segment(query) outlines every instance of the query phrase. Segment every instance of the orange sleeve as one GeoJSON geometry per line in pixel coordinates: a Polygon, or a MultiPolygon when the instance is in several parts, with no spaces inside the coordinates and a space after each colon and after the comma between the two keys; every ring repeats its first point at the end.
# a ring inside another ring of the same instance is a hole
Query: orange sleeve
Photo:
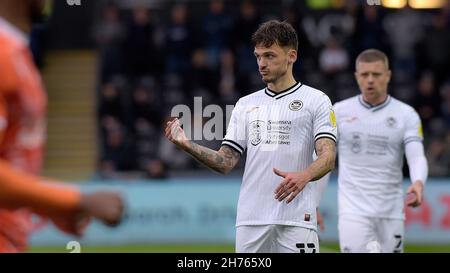
{"type": "Polygon", "coordinates": [[[41,178],[23,173],[15,170],[9,166],[9,164],[0,159],[0,207],[11,209],[23,207],[28,207],[37,213],[50,216],[62,214],[75,211],[79,208],[81,197],[81,192],[74,188],[62,185],[53,185],[49,183],[45,183],[41,182],[41,178]]]}
{"type": "Polygon", "coordinates": [[[7,112],[5,100],[4,101],[3,95],[0,90],[0,143],[2,141],[7,124],[7,112]]]}
{"type": "Polygon", "coordinates": [[[19,76],[17,72],[16,66],[14,63],[16,60],[16,55],[18,55],[17,50],[19,50],[12,41],[10,41],[5,37],[0,36],[0,44],[2,45],[0,48],[0,75],[1,79],[0,84],[0,94],[5,94],[10,92],[17,91],[18,84],[19,80],[19,76]]]}
{"type": "Polygon", "coordinates": [[[10,41],[4,37],[0,36],[0,44],[2,45],[0,48],[0,142],[3,137],[4,130],[7,124],[7,105],[6,96],[10,94],[18,89],[18,77],[17,72],[14,65],[14,47],[11,41],[10,41]]]}

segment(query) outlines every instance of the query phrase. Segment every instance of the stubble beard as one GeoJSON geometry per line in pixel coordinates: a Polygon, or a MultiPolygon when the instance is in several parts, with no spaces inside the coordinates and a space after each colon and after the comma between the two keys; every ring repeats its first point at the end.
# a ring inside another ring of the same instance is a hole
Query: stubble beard
{"type": "Polygon", "coordinates": [[[262,78],[263,82],[267,84],[270,83],[274,83],[278,81],[280,79],[286,75],[287,71],[287,70],[283,71],[277,71],[277,73],[274,73],[276,74],[270,77],[265,78],[267,79],[262,78]]]}

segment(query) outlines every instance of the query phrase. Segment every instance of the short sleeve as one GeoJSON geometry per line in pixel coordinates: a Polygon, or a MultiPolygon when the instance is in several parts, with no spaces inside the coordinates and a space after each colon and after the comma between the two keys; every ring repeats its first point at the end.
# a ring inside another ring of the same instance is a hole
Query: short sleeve
{"type": "Polygon", "coordinates": [[[7,115],[8,117],[7,108],[7,104],[6,97],[17,89],[18,78],[18,74],[14,64],[15,59],[14,59],[11,48],[7,43],[4,47],[0,47],[0,110],[0,140],[3,134],[2,134],[5,129],[7,125],[7,115]]]}
{"type": "Polygon", "coordinates": [[[405,125],[405,132],[404,136],[403,141],[405,145],[410,142],[415,141],[423,142],[423,133],[422,124],[419,116],[416,111],[415,111],[411,109],[410,113],[408,114],[407,119],[405,125]]]}
{"type": "MultiPolygon", "coordinates": [[[[17,57],[14,53],[14,50],[7,44],[4,46],[0,47],[0,78],[1,76],[0,85],[0,94],[5,95],[17,89],[18,81],[19,76],[16,68],[18,62],[17,57]]],[[[0,38],[0,44],[2,41],[0,38]]]]}
{"type": "Polygon", "coordinates": [[[7,112],[6,103],[4,99],[4,96],[1,92],[0,94],[0,140],[4,130],[6,129],[7,123],[7,112]]]}
{"type": "Polygon", "coordinates": [[[337,134],[336,117],[329,98],[324,93],[318,101],[318,103],[314,117],[313,123],[314,133],[314,142],[321,138],[328,138],[336,142],[337,140],[337,134]]]}
{"type": "Polygon", "coordinates": [[[247,147],[247,130],[246,119],[244,111],[244,107],[243,107],[238,100],[234,109],[233,109],[231,117],[228,125],[226,134],[222,142],[222,144],[230,147],[238,152],[242,155],[247,147]]]}

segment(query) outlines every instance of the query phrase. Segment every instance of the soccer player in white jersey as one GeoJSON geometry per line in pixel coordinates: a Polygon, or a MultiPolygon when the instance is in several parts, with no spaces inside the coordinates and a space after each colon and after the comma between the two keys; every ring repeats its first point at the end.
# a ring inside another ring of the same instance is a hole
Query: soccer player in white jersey
{"type": "Polygon", "coordinates": [[[166,136],[179,147],[210,168],[221,173],[228,173],[236,164],[243,153],[247,150],[246,164],[238,202],[236,228],[236,252],[319,252],[316,228],[316,211],[315,188],[311,181],[317,180],[334,168],[335,159],[336,123],[330,100],[324,93],[296,81],[292,73],[293,65],[297,58],[298,45],[296,32],[289,23],[272,20],[261,25],[252,37],[255,46],[254,51],[260,74],[267,87],[242,98],[236,103],[221,148],[216,151],[201,146],[187,139],[177,118],[167,123],[166,136]],[[313,162],[312,155],[315,148],[318,158],[313,162]]]}
{"type": "Polygon", "coordinates": [[[404,207],[405,197],[402,187],[403,176],[402,171],[404,154],[406,157],[412,182],[407,191],[412,198],[406,201],[407,205],[414,207],[421,205],[423,198],[423,188],[427,178],[427,163],[422,142],[423,138],[420,118],[413,108],[388,95],[387,90],[391,75],[386,55],[378,50],[370,49],[362,52],[357,58],[355,75],[361,94],[335,104],[334,109],[337,120],[339,137],[338,148],[339,173],[338,175],[339,237],[341,252],[403,252],[404,230],[404,207]]]}

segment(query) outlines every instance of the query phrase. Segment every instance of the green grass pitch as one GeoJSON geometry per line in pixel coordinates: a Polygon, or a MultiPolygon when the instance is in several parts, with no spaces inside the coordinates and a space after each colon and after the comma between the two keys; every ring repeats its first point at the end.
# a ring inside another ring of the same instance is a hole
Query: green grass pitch
{"type": "MultiPolygon", "coordinates": [[[[149,245],[134,245],[112,246],[81,246],[81,252],[88,253],[234,253],[234,246],[225,244],[156,244],[152,245],[148,244],[149,245]]],[[[450,253],[450,245],[429,245],[405,244],[405,253],[450,253]]],[[[31,247],[29,252],[34,253],[67,253],[71,251],[66,250],[65,246],[53,246],[45,247],[31,247]]],[[[339,248],[337,243],[329,242],[321,243],[321,252],[325,253],[334,252],[339,252],[339,248]]]]}

